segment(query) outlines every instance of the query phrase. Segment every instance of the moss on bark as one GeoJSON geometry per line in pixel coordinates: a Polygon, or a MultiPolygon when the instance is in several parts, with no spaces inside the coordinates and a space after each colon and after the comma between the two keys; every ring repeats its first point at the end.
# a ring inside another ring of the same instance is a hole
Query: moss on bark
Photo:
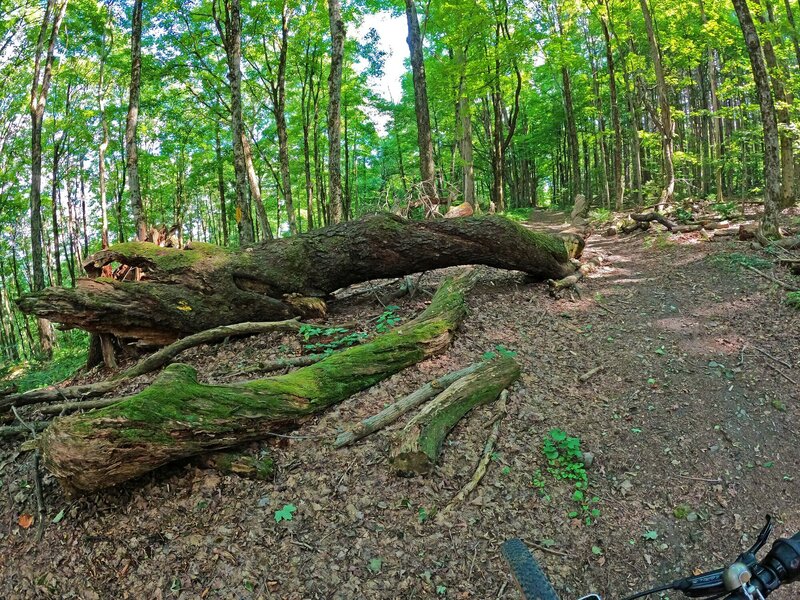
{"type": "Polygon", "coordinates": [[[59,418],[38,438],[44,464],[68,490],[92,491],[128,480],[174,460],[263,438],[266,434],[302,420],[306,416],[320,411],[445,348],[449,343],[457,326],[466,314],[465,295],[473,279],[471,275],[446,280],[435,295],[430,306],[415,319],[362,345],[344,350],[317,363],[288,374],[236,385],[207,385],[198,382],[194,368],[180,364],[172,364],[145,390],[110,406],[85,414],[59,418]]]}

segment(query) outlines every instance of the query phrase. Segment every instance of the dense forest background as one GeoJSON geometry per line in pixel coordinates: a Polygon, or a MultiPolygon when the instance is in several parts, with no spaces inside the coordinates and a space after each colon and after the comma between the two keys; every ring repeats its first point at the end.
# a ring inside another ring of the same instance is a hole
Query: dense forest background
{"type": "MultiPolygon", "coordinates": [[[[383,2],[269,2],[134,0],[0,1],[0,347],[6,365],[41,354],[37,322],[14,309],[16,297],[48,285],[74,286],[84,257],[110,244],[146,237],[148,229],[161,226],[181,243],[192,239],[230,246],[299,233],[380,209],[423,215],[427,204],[468,202],[481,210],[507,212],[539,206],[567,206],[583,193],[599,213],[655,203],[680,210],[685,199],[710,199],[723,211],[745,198],[761,197],[765,187],[764,109],[739,17],[748,5],[740,0],[647,1],[637,0],[572,1],[434,0],[423,4],[383,2]],[[410,55],[400,97],[387,99],[375,91],[386,57],[377,33],[362,23],[380,11],[406,16],[410,55]]],[[[780,175],[771,184],[782,207],[795,204],[800,47],[796,17],[800,3],[766,1],[748,4],[768,74],[779,139],[780,175]]],[[[71,333],[74,346],[86,350],[82,334],[71,333]]],[[[63,369],[74,366],[62,355],[63,369]]]]}

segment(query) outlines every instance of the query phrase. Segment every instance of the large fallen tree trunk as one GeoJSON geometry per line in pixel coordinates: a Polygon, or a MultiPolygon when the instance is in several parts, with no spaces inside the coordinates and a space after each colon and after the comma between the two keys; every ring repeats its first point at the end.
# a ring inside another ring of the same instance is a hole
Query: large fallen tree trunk
{"type": "Polygon", "coordinates": [[[80,280],[75,289],[51,288],[22,298],[18,303],[23,311],[64,325],[156,345],[165,345],[182,336],[218,326],[248,321],[273,321],[317,314],[324,309],[323,297],[344,286],[371,279],[397,277],[425,270],[467,264],[479,264],[522,271],[540,280],[562,278],[575,270],[568,259],[582,250],[584,240],[532,232],[502,217],[494,216],[415,222],[384,213],[283,239],[271,241],[243,251],[234,251],[198,242],[183,250],[135,242],[117,245],[92,256],[85,265],[90,278],[80,280]],[[114,261],[140,269],[141,281],[121,281],[100,277],[103,267],[114,261]]]}
{"type": "Polygon", "coordinates": [[[455,329],[466,313],[465,294],[471,285],[472,275],[444,281],[427,309],[415,319],[364,344],[341,351],[317,363],[288,374],[235,385],[205,385],[197,382],[195,370],[186,365],[174,364],[168,367],[150,387],[111,406],[87,414],[58,418],[37,440],[44,464],[68,491],[91,491],[123,482],[175,460],[259,439],[324,409],[448,347],[455,329]]]}

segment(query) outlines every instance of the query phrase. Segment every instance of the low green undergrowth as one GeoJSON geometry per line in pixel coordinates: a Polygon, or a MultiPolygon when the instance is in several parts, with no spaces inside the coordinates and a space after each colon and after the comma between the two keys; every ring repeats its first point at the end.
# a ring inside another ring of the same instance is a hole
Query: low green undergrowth
{"type": "MultiPolygon", "coordinates": [[[[557,427],[549,431],[542,444],[542,452],[548,462],[547,473],[554,482],[566,482],[571,486],[570,499],[576,505],[566,514],[569,518],[582,520],[587,526],[595,522],[601,513],[597,505],[600,499],[596,496],[590,496],[588,492],[588,477],[583,453],[581,449],[581,439],[570,435],[557,427]]],[[[548,479],[539,468],[534,474],[532,481],[532,485],[537,488],[545,501],[550,501],[550,497],[546,490],[548,479]]]]}
{"type": "Polygon", "coordinates": [[[788,305],[796,309],[800,310],[800,292],[789,292],[787,295],[786,301],[788,305]]]}
{"type": "Polygon", "coordinates": [[[709,259],[710,264],[724,271],[735,273],[740,271],[744,267],[751,267],[759,269],[769,268],[773,265],[771,261],[753,255],[749,255],[733,252],[735,253],[721,253],[713,255],[709,259]]]}
{"type": "Polygon", "coordinates": [[[16,385],[21,392],[58,383],[70,377],[86,364],[89,341],[88,333],[78,330],[72,330],[64,332],[56,332],[56,346],[51,360],[29,360],[5,366],[0,371],[0,380],[16,385]]]}

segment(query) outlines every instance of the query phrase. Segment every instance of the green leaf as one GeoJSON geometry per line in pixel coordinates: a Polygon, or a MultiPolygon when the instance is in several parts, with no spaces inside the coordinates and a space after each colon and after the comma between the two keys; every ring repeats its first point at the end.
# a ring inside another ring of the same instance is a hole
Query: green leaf
{"type": "Polygon", "coordinates": [[[383,562],[381,558],[372,558],[368,564],[368,569],[373,572],[377,573],[381,570],[383,562]]]}
{"type": "Polygon", "coordinates": [[[58,523],[64,518],[65,514],[65,509],[62,508],[52,520],[52,523],[58,523]]]}
{"type": "Polygon", "coordinates": [[[601,547],[597,546],[592,546],[591,550],[593,554],[598,556],[603,554],[603,551],[601,547]]]}
{"type": "Polygon", "coordinates": [[[494,352],[488,351],[489,352],[485,352],[482,356],[483,360],[491,360],[497,356],[494,352]]]}
{"type": "Polygon", "coordinates": [[[274,516],[276,523],[283,521],[291,521],[293,518],[293,513],[298,509],[292,504],[285,504],[282,509],[275,511],[274,516]]]}
{"type": "Polygon", "coordinates": [[[665,355],[665,349],[663,345],[653,351],[657,354],[661,355],[665,355]]]}
{"type": "Polygon", "coordinates": [[[447,587],[443,585],[438,585],[436,588],[436,594],[442,596],[446,595],[447,589],[447,587]]]}
{"type": "Polygon", "coordinates": [[[642,534],[643,538],[647,540],[654,540],[658,538],[658,532],[655,530],[649,530],[642,534]]]}
{"type": "Polygon", "coordinates": [[[423,523],[429,518],[429,514],[428,513],[424,507],[420,507],[418,511],[418,519],[419,523],[423,523]]]}
{"type": "Polygon", "coordinates": [[[652,377],[647,379],[647,384],[652,386],[656,384],[656,379],[652,377]]]}

